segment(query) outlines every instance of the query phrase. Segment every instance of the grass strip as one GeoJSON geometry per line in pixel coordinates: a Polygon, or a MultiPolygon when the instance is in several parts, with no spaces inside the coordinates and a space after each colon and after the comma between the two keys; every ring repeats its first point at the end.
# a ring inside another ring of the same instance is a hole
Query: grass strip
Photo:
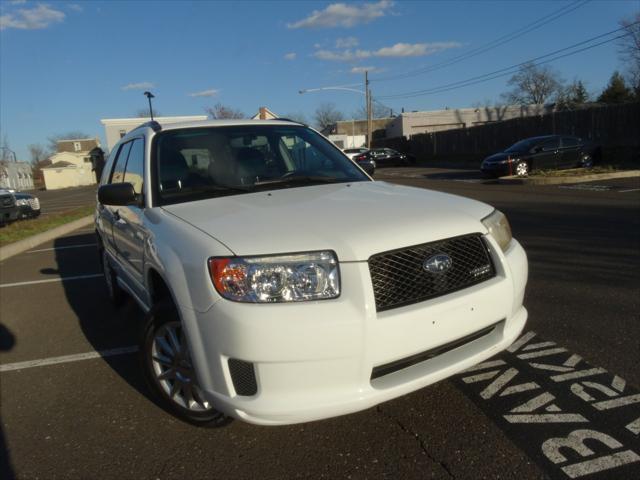
{"type": "Polygon", "coordinates": [[[88,205],[63,212],[49,215],[42,215],[34,219],[29,219],[16,221],[0,229],[0,247],[46,231],[92,214],[95,210],[94,206],[88,205]]]}

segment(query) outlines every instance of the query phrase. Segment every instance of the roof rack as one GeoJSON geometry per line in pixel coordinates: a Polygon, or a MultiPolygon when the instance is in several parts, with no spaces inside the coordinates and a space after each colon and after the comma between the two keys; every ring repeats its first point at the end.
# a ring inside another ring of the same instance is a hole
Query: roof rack
{"type": "Polygon", "coordinates": [[[304,126],[308,126],[308,125],[302,122],[294,120],[287,118],[281,117],[277,117],[279,118],[274,118],[270,120],[285,121],[286,121],[299,124],[304,126]]]}
{"type": "Polygon", "coordinates": [[[154,132],[158,132],[162,130],[162,127],[157,121],[153,120],[154,121],[149,121],[142,124],[138,126],[132,130],[130,131],[134,131],[138,129],[147,127],[151,128],[154,132]]]}

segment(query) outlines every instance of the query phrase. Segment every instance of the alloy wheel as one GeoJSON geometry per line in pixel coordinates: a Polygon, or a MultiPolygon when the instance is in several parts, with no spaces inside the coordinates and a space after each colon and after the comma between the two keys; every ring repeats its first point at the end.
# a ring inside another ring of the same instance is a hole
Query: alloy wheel
{"type": "Polygon", "coordinates": [[[516,169],[516,174],[519,176],[526,176],[528,173],[528,167],[527,163],[523,162],[517,164],[516,169]]]}
{"type": "Polygon", "coordinates": [[[161,325],[155,333],[151,346],[150,356],[155,380],[171,401],[181,407],[193,412],[206,412],[212,409],[211,405],[205,400],[196,378],[185,337],[180,322],[172,321],[161,325]]]}

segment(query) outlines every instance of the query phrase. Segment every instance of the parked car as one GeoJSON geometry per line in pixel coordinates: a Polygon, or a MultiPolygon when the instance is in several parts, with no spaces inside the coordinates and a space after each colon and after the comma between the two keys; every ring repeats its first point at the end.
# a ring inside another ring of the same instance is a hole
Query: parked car
{"type": "Polygon", "coordinates": [[[162,125],[151,121],[126,134],[113,149],[99,187],[95,224],[107,292],[116,305],[127,291],[146,313],[140,360],[149,386],[166,409],[194,424],[220,425],[232,417],[256,424],[273,425],[311,421],[356,412],[432,384],[487,359],[508,347],[522,332],[528,314],[522,304],[528,269],[525,252],[512,235],[506,216],[485,203],[443,193],[373,181],[326,138],[306,126],[289,121],[215,120],[162,125]]]}
{"type": "Polygon", "coordinates": [[[0,189],[0,226],[4,226],[9,223],[16,220],[18,217],[19,210],[16,204],[16,199],[14,195],[11,191],[4,189],[0,189]]]}
{"type": "Polygon", "coordinates": [[[350,159],[354,159],[357,156],[367,152],[368,150],[367,148],[363,147],[359,147],[357,148],[348,148],[343,150],[343,151],[350,159]]]}
{"type": "Polygon", "coordinates": [[[395,150],[388,148],[380,148],[378,149],[372,149],[362,154],[355,156],[355,161],[370,160],[374,160],[377,166],[404,165],[415,163],[415,159],[413,156],[401,153],[395,150]]]}
{"type": "Polygon", "coordinates": [[[583,167],[590,167],[600,158],[600,147],[589,141],[574,136],[558,135],[543,136],[527,138],[514,144],[502,152],[489,156],[482,161],[481,172],[494,176],[515,175],[526,175],[534,169],[557,169],[583,167]]]}
{"type": "Polygon", "coordinates": [[[29,218],[35,218],[39,216],[41,212],[39,199],[36,197],[30,194],[22,192],[14,193],[16,200],[16,204],[19,210],[18,214],[18,218],[22,219],[29,218]]]}

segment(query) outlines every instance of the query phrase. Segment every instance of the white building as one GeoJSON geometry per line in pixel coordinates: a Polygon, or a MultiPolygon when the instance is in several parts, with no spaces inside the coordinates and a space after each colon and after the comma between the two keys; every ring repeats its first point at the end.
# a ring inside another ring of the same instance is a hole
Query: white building
{"type": "MultiPolygon", "coordinates": [[[[139,117],[137,118],[100,119],[101,122],[104,127],[108,150],[111,151],[115,144],[130,131],[142,124],[151,120],[150,117],[139,117]]],[[[154,117],[155,120],[162,124],[193,121],[200,121],[208,119],[207,115],[193,115],[191,116],[176,116],[154,117]]]]}
{"type": "Polygon", "coordinates": [[[428,111],[403,112],[386,125],[386,138],[404,137],[408,138],[415,134],[430,133],[454,129],[465,128],[521,117],[540,115],[550,112],[554,107],[542,105],[512,105],[508,106],[485,107],[456,109],[451,109],[428,111]]]}
{"type": "Polygon", "coordinates": [[[20,190],[28,190],[34,188],[33,175],[32,167],[29,163],[20,161],[19,162],[1,161],[0,164],[0,188],[20,190]]]}
{"type": "Polygon", "coordinates": [[[61,140],[57,142],[57,146],[58,152],[50,158],[51,164],[42,168],[46,190],[51,190],[96,184],[95,174],[93,173],[90,152],[95,148],[100,146],[100,141],[96,138],[92,139],[73,139],[61,140]]]}

